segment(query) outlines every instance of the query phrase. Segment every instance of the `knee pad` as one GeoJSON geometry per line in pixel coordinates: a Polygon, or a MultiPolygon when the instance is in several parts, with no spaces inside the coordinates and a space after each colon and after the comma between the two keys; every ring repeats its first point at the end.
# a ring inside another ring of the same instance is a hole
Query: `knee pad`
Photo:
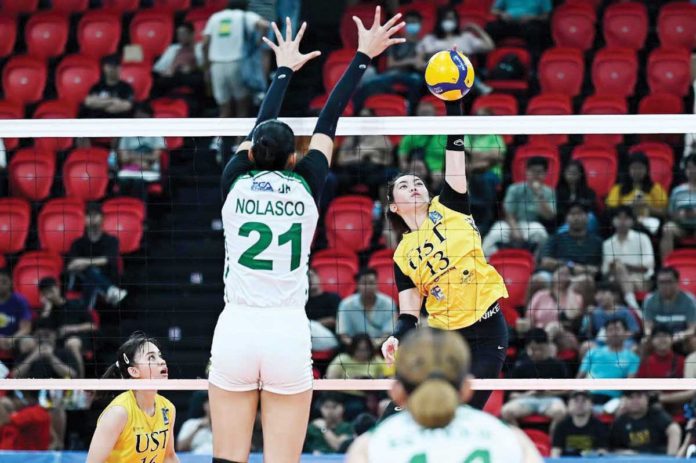
{"type": "Polygon", "coordinates": [[[228,460],[226,459],[213,457],[212,462],[213,463],[247,463],[245,462],[239,462],[228,460]]]}

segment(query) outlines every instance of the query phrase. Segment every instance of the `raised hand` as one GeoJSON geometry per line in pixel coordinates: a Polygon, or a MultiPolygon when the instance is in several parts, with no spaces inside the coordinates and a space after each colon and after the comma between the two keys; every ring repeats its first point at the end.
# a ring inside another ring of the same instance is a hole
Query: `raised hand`
{"type": "Polygon", "coordinates": [[[358,51],[367,54],[371,59],[382,53],[385,49],[392,45],[406,42],[406,38],[393,38],[391,37],[405,26],[405,22],[396,23],[401,17],[400,12],[389,20],[384,25],[380,25],[381,21],[381,7],[377,6],[375,10],[375,16],[371,29],[366,29],[361,20],[355,16],[352,18],[356,24],[358,29],[358,51]]]}
{"type": "Polygon", "coordinates": [[[387,366],[392,367],[390,366],[394,363],[396,351],[398,350],[399,341],[394,337],[390,336],[383,344],[381,348],[382,354],[385,359],[387,366]]]}
{"type": "Polygon", "coordinates": [[[292,37],[292,24],[290,19],[286,17],[286,34],[284,39],[276,24],[272,22],[272,27],[278,43],[277,45],[265,37],[262,38],[267,45],[275,52],[277,67],[288,67],[295,71],[301,69],[306,62],[321,55],[320,51],[315,51],[305,54],[300,53],[299,48],[300,43],[306,28],[306,22],[303,23],[294,39],[292,37]]]}

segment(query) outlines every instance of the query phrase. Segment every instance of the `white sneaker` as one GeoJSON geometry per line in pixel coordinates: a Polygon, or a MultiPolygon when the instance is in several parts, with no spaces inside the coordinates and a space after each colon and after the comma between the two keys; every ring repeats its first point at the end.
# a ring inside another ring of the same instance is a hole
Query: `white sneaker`
{"type": "Polygon", "coordinates": [[[112,305],[115,305],[119,303],[127,296],[128,292],[127,290],[119,288],[115,286],[111,286],[107,291],[105,298],[107,302],[112,305]]]}

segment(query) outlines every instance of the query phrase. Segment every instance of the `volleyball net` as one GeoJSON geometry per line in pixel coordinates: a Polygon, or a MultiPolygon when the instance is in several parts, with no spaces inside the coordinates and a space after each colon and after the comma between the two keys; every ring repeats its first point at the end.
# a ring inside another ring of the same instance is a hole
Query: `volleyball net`
{"type": "MultiPolygon", "coordinates": [[[[696,390],[696,376],[683,378],[694,370],[693,308],[671,315],[659,295],[693,291],[696,284],[696,257],[691,249],[696,198],[682,195],[672,203],[670,196],[693,175],[683,160],[696,147],[686,134],[696,129],[695,115],[574,116],[346,117],[340,119],[332,172],[320,205],[320,221],[311,254],[310,308],[316,391],[363,391],[384,398],[394,372],[379,356],[379,342],[392,332],[398,304],[391,257],[397,240],[384,216],[386,181],[400,171],[417,173],[435,192],[443,182],[444,135],[466,134],[469,194],[487,260],[502,274],[511,297],[501,303],[511,337],[503,378],[474,380],[473,388],[500,391],[563,391],[696,390]],[[534,348],[544,344],[544,354],[566,365],[562,377],[520,377],[512,374],[519,362],[534,359],[534,348]],[[666,354],[676,358],[677,367],[651,369],[650,356],[666,354]],[[627,244],[614,240],[618,228],[627,227],[645,237],[627,244]],[[647,168],[645,181],[632,180],[632,167],[638,157],[647,168]],[[583,359],[598,349],[608,349],[583,366],[583,359]],[[366,316],[362,308],[365,298],[376,308],[366,316]],[[667,348],[653,339],[666,334],[670,341],[667,348]],[[569,228],[583,246],[568,243],[569,228]],[[664,266],[678,270],[678,275],[659,273],[664,266]],[[646,312],[645,305],[652,292],[658,295],[646,312]],[[606,327],[619,318],[621,332],[606,327]],[[584,367],[587,378],[572,379],[584,367]],[[577,185],[577,176],[584,176],[586,185],[577,185]],[[665,223],[673,240],[665,240],[665,223]]],[[[41,390],[46,404],[63,394],[50,391],[153,389],[177,392],[180,404],[188,400],[185,391],[206,391],[209,351],[216,320],[224,305],[222,278],[224,251],[219,180],[226,159],[224,147],[233,147],[253,129],[253,119],[118,119],[110,120],[4,120],[0,132],[7,154],[8,196],[0,200],[0,254],[18,292],[29,302],[33,329],[0,347],[9,377],[0,381],[0,390],[41,390]],[[117,347],[136,329],[158,339],[169,366],[169,380],[100,380],[105,369],[115,362],[117,347]],[[106,250],[92,243],[73,244],[96,225],[90,216],[100,209],[103,230],[119,239],[117,257],[96,265],[79,260],[97,258],[106,250]],[[72,314],[51,315],[46,278],[54,278],[72,310],[86,310],[87,318],[72,314]],[[55,370],[49,365],[56,356],[70,369],[55,370]]],[[[296,134],[299,156],[305,154],[316,118],[285,118],[296,134]]],[[[5,326],[19,329],[21,314],[7,315],[5,326]]]]}

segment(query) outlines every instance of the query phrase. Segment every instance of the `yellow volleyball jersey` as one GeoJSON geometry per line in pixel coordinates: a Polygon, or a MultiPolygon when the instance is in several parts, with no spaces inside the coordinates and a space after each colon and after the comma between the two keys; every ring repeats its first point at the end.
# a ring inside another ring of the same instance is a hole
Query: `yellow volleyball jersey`
{"type": "Polygon", "coordinates": [[[155,416],[148,416],[143,410],[139,408],[133,391],[128,390],[119,395],[107,406],[102,414],[114,406],[121,406],[127,411],[128,420],[115,445],[105,463],[163,463],[166,454],[166,450],[169,440],[173,438],[173,423],[175,408],[169,400],[158,394],[155,398],[155,416]]]}
{"type": "Polygon", "coordinates": [[[478,321],[488,308],[501,298],[506,298],[508,293],[503,279],[493,266],[487,263],[482,250],[480,234],[471,215],[453,210],[440,203],[440,196],[432,198],[427,217],[419,229],[405,234],[394,253],[394,261],[399,268],[414,284],[426,301],[429,326],[440,329],[453,330],[467,327],[478,321]]]}

